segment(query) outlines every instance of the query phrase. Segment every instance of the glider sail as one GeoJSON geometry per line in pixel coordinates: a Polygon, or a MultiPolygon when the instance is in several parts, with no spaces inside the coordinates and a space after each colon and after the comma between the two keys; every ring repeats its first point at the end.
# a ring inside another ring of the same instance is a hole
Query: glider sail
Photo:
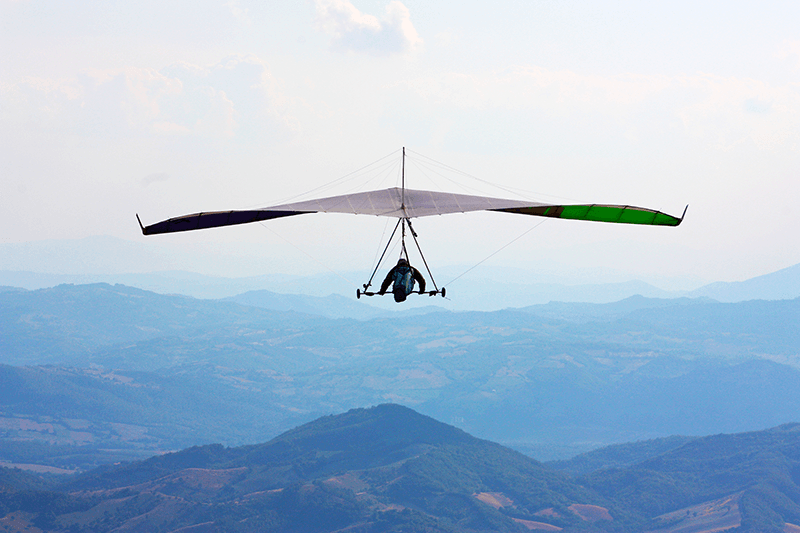
{"type": "Polygon", "coordinates": [[[407,219],[427,216],[478,211],[493,211],[567,219],[633,224],[668,226],[679,226],[684,216],[678,218],[655,210],[631,206],[590,204],[584,205],[554,205],[526,201],[397,188],[380,190],[337,196],[281,205],[254,210],[203,212],[172,218],[146,227],[139,223],[144,235],[178,232],[248,223],[308,213],[344,213],[370,215],[407,219]]]}

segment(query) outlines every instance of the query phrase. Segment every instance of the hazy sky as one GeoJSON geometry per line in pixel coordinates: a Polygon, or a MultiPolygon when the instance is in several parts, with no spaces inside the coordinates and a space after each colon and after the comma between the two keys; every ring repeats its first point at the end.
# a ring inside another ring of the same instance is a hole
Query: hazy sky
{"type": "MultiPolygon", "coordinates": [[[[150,223],[191,212],[272,205],[335,180],[404,146],[479,178],[543,201],[636,204],[678,215],[690,204],[685,224],[678,228],[652,228],[548,220],[491,259],[494,264],[619,269],[635,276],[690,276],[713,280],[741,280],[800,262],[800,2],[500,1],[496,2],[333,0],[298,2],[231,0],[122,1],[0,0],[0,242],[9,243],[106,235],[163,246],[241,249],[234,262],[257,248],[266,270],[289,273],[320,270],[319,261],[336,270],[369,268],[386,224],[375,217],[308,215],[258,225],[143,238],[133,214],[150,223]]],[[[543,220],[491,213],[418,220],[416,228],[435,265],[475,264],[543,220]]],[[[408,182],[419,189],[433,186],[409,166],[408,182]]],[[[487,187],[485,194],[510,195],[487,187]]]]}

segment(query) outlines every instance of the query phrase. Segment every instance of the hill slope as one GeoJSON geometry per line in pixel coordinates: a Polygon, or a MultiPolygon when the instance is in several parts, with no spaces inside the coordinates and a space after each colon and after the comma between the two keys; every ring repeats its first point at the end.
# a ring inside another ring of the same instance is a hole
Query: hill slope
{"type": "Polygon", "coordinates": [[[210,522],[227,531],[265,531],[329,531],[353,526],[357,531],[392,531],[404,528],[414,531],[525,531],[524,523],[549,523],[559,527],[580,526],[585,522],[570,505],[599,506],[606,500],[570,481],[568,477],[514,451],[474,437],[403,407],[389,404],[322,418],[288,432],[265,444],[226,449],[218,445],[197,447],[127,465],[84,474],[62,486],[76,498],[99,498],[99,503],[88,510],[54,518],[53,526],[79,531],[113,529],[142,530],[144,521],[153,519],[162,531],[210,522]],[[96,517],[113,506],[113,516],[100,521],[96,517]]]}
{"type": "Polygon", "coordinates": [[[697,518],[689,513],[680,512],[698,504],[725,501],[741,515],[741,530],[764,533],[785,531],[785,522],[800,524],[800,424],[787,424],[770,430],[730,435],[717,435],[689,440],[684,444],[657,456],[649,458],[629,468],[607,468],[580,478],[580,482],[634,511],[650,516],[662,515],[661,525],[665,531],[686,531],[697,518]]]}
{"type": "Polygon", "coordinates": [[[49,531],[215,531],[398,531],[459,532],[540,530],[680,533],[701,533],[733,528],[742,532],[775,533],[793,531],[800,520],[800,424],[789,424],[765,431],[695,438],[678,438],[632,444],[593,454],[600,469],[575,479],[492,442],[484,441],[404,407],[390,404],[319,418],[263,444],[231,448],[215,445],[196,447],[134,463],[106,467],[75,477],[57,486],[36,485],[29,476],[9,475],[0,469],[0,518],[49,531]],[[636,457],[644,458],[630,466],[617,466],[636,457]]]}

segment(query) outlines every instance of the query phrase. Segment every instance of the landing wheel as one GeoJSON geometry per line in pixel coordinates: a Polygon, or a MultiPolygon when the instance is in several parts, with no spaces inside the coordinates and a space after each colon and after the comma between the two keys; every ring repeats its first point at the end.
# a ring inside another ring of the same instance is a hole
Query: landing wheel
{"type": "Polygon", "coordinates": [[[442,287],[441,291],[441,295],[444,299],[446,293],[446,289],[443,287],[442,287]]]}
{"type": "Polygon", "coordinates": [[[357,289],[356,293],[357,297],[357,299],[360,299],[361,295],[361,293],[360,289],[357,289]]]}

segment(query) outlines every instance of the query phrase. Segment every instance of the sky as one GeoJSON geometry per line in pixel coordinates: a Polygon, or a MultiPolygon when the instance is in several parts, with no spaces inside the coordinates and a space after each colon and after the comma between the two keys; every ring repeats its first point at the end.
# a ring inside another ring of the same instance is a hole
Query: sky
{"type": "MultiPolygon", "coordinates": [[[[499,1],[495,2],[335,0],[292,2],[234,0],[116,1],[0,0],[0,246],[108,236],[196,259],[169,263],[169,268],[221,275],[369,270],[386,235],[386,220],[344,215],[310,215],[233,228],[143,237],[134,214],[146,224],[193,212],[272,206],[316,190],[332,194],[365,190],[349,174],[406,146],[413,161],[434,160],[459,170],[443,181],[410,161],[406,173],[408,187],[478,193],[558,203],[613,203],[653,208],[678,216],[690,205],[684,223],[676,229],[552,220],[488,213],[420,219],[414,224],[429,263],[456,270],[478,264],[574,274],[574,282],[590,282],[593,272],[616,272],[618,279],[721,281],[742,280],[800,263],[800,24],[800,2],[499,1]],[[224,258],[210,266],[208,253],[224,258]]],[[[164,263],[143,260],[129,265],[131,271],[160,270],[164,263]]],[[[41,271],[59,270],[59,260],[39,264],[41,271]]]]}

